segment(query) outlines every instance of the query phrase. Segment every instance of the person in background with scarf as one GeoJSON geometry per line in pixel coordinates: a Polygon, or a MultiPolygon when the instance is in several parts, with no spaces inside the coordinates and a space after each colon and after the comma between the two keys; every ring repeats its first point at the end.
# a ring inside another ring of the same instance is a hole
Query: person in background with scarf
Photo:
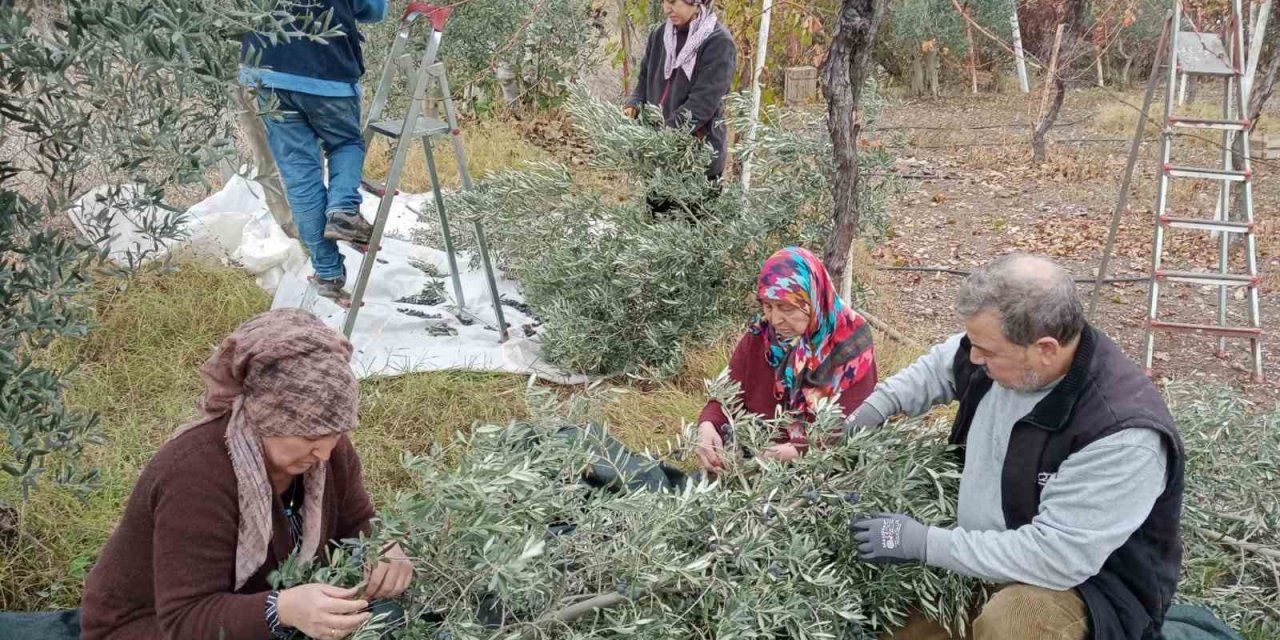
{"type": "Polygon", "coordinates": [[[369,599],[393,597],[408,587],[413,575],[411,564],[397,545],[387,550],[378,565],[366,568],[364,592],[321,584],[307,584],[273,592],[267,578],[295,550],[300,561],[324,557],[328,543],[369,533],[374,510],[363,484],[360,461],[346,433],[357,425],[358,384],[350,368],[352,344],[307,311],[281,308],[253,317],[231,334],[199,371],[206,385],[198,419],[175,432],[143,470],[119,524],[87,578],[82,605],[82,637],[86,640],[265,640],[292,628],[316,639],[330,640],[347,636],[370,618],[369,599]]]}
{"type": "Polygon", "coordinates": [[[715,181],[722,177],[727,151],[723,101],[729,90],[736,65],[736,46],[729,31],[718,22],[709,0],[662,0],[662,9],[668,20],[649,35],[635,89],[625,108],[629,116],[636,117],[642,104],[650,104],[660,108],[665,127],[692,127],[694,136],[706,141],[713,149],[713,159],[706,173],[708,180],[715,181]]]}
{"type": "MultiPolygon", "coordinates": [[[[872,393],[878,379],[871,332],[864,318],[846,306],[836,292],[824,265],[810,251],[797,247],[787,247],[767,258],[759,274],[757,295],[763,310],[739,341],[728,365],[729,377],[741,386],[740,399],[746,410],[770,419],[779,413],[795,420],[774,438],[775,444],[762,454],[767,458],[789,461],[804,453],[810,444],[805,425],[813,419],[816,406],[823,399],[836,398],[846,418],[872,393]]],[[[721,452],[726,440],[728,420],[719,402],[711,400],[699,416],[697,458],[704,469],[713,470],[722,466],[721,452]]]]}

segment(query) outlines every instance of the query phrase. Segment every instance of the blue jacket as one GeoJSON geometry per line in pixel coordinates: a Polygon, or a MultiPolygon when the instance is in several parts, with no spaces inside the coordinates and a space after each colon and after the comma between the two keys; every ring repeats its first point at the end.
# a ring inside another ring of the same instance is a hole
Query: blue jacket
{"type": "Polygon", "coordinates": [[[309,0],[292,4],[288,10],[295,15],[294,29],[308,32],[316,27],[309,19],[322,23],[327,13],[331,28],[341,30],[342,34],[318,43],[302,36],[272,45],[268,37],[255,33],[247,34],[242,41],[240,82],[250,86],[262,85],[267,87],[323,96],[344,97],[359,95],[358,83],[365,70],[361,47],[362,36],[358,29],[358,23],[379,22],[387,14],[387,0],[309,0]]]}

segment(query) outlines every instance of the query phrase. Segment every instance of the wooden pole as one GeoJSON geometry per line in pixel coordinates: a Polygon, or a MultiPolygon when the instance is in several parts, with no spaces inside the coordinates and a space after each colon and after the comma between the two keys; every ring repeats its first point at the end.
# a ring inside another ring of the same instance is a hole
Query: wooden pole
{"type": "Polygon", "coordinates": [[[1105,85],[1103,60],[1104,52],[1101,46],[1095,46],[1096,58],[1095,62],[1097,78],[1097,87],[1104,87],[1105,85]]]}
{"type": "MultiPolygon", "coordinates": [[[[1127,200],[1151,104],[1165,54],[1169,43],[1172,12],[1169,12],[1158,44],[1145,90],[1142,106],[1129,151],[1128,158],[1113,214],[1101,262],[1091,294],[1087,317],[1093,321],[1103,285],[1108,276],[1110,258],[1114,250],[1120,219],[1127,206],[1127,200]]],[[[1173,91],[1174,87],[1169,87],[1168,91],[1173,91]]]]}
{"type": "Polygon", "coordinates": [[[1065,25],[1060,23],[1057,27],[1050,62],[1045,79],[1040,107],[1036,118],[1037,128],[1044,117],[1048,107],[1051,92],[1056,74],[1060,48],[1065,25]]]}
{"type": "Polygon", "coordinates": [[[1014,0],[1010,16],[1010,22],[1012,30],[1015,61],[1015,66],[1019,82],[1020,91],[1025,94],[1029,93],[1030,89],[1025,56],[1020,29],[1020,24],[1017,13],[1018,5],[1017,0],[1014,0]]]}
{"type": "Polygon", "coordinates": [[[765,65],[768,47],[768,39],[771,22],[771,12],[774,0],[762,0],[761,17],[757,46],[753,66],[751,92],[752,101],[747,134],[747,144],[748,154],[743,163],[741,179],[744,200],[749,192],[752,177],[751,156],[751,148],[755,141],[759,118],[761,95],[761,88],[760,84],[762,72],[765,65]]]}
{"type": "Polygon", "coordinates": [[[625,1],[618,1],[619,16],[618,21],[620,36],[620,45],[622,52],[622,92],[624,96],[629,96],[630,57],[631,53],[629,43],[629,36],[630,28],[629,21],[626,14],[626,5],[625,1]]]}
{"type": "MultiPolygon", "coordinates": [[[[1251,98],[1258,61],[1261,56],[1263,41],[1271,7],[1271,0],[1267,0],[1259,7],[1255,4],[1253,8],[1257,9],[1257,16],[1251,31],[1253,39],[1248,49],[1249,53],[1246,62],[1246,72],[1242,80],[1245,90],[1245,94],[1251,98]]],[[[1241,109],[1243,113],[1248,113],[1248,109],[1241,109]]]]}

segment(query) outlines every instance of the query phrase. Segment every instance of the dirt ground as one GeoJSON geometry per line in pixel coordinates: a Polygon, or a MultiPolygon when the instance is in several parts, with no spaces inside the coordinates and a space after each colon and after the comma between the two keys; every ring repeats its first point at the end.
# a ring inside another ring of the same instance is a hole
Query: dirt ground
{"type": "MultiPolygon", "coordinates": [[[[1031,168],[1030,127],[1040,103],[1039,94],[950,95],[936,99],[891,99],[863,138],[864,146],[883,146],[895,159],[891,172],[904,188],[890,203],[890,237],[871,252],[878,269],[874,313],[923,347],[961,329],[950,308],[961,274],[999,255],[1015,250],[1049,256],[1066,265],[1077,278],[1093,278],[1098,270],[1141,98],[1138,92],[1091,88],[1070,92],[1049,142],[1047,162],[1031,168]],[[934,271],[901,270],[931,267],[934,271]]],[[[1280,300],[1280,160],[1253,161],[1258,247],[1265,380],[1253,382],[1248,341],[1228,339],[1224,357],[1217,357],[1217,338],[1194,334],[1156,333],[1153,372],[1158,381],[1177,379],[1232,385],[1266,409],[1280,404],[1280,341],[1276,337],[1280,300]]],[[[1158,131],[1149,125],[1109,269],[1109,277],[1127,281],[1104,284],[1093,321],[1141,364],[1153,241],[1159,144],[1158,131]]],[[[1171,284],[1161,287],[1160,320],[1201,324],[1216,323],[1217,287],[1171,284]]],[[[1206,231],[1168,230],[1164,266],[1168,270],[1216,270],[1219,244],[1206,231]]],[[[534,144],[581,169],[588,145],[577,137],[566,118],[550,118],[520,123],[521,133],[534,144]]],[[[1170,200],[1179,216],[1212,218],[1218,186],[1214,183],[1177,179],[1170,200]]],[[[1203,140],[1179,141],[1175,147],[1174,164],[1208,167],[1221,166],[1220,133],[1196,132],[1203,140]]],[[[1246,326],[1248,309],[1243,289],[1234,289],[1228,299],[1228,325],[1246,326]]],[[[1220,95],[1203,89],[1185,113],[1207,117],[1218,108],[1220,95]]],[[[1259,122],[1259,132],[1280,131],[1280,109],[1273,105],[1259,122]]],[[[1244,273],[1243,246],[1231,247],[1231,271],[1244,273]]],[[[1093,289],[1091,282],[1079,286],[1087,305],[1093,289]]],[[[1162,119],[1163,102],[1159,95],[1151,113],[1162,119]]]]}
{"type": "MultiPolygon", "coordinates": [[[[896,158],[892,172],[908,179],[906,191],[890,204],[891,238],[876,248],[873,255],[880,268],[931,267],[966,271],[1001,253],[1017,250],[1052,256],[1081,279],[1096,275],[1126,159],[1136,110],[1121,106],[1116,97],[1140,105],[1140,96],[1090,90],[1070,93],[1057,127],[1051,131],[1047,164],[1037,168],[1030,167],[1030,127],[1039,98],[1016,95],[951,96],[940,99],[897,101],[886,108],[864,143],[887,146],[896,158]]],[[[1159,380],[1184,379],[1233,385],[1264,406],[1280,402],[1280,350],[1275,331],[1280,312],[1280,222],[1276,216],[1280,193],[1280,161],[1254,162],[1255,219],[1259,224],[1259,267],[1264,277],[1261,296],[1265,382],[1252,382],[1247,340],[1228,340],[1225,357],[1216,356],[1216,338],[1189,334],[1156,333],[1154,372],[1159,380]]],[[[1109,275],[1140,280],[1104,285],[1094,322],[1141,363],[1153,240],[1158,138],[1152,135],[1145,140],[1127,209],[1123,217],[1109,275]]],[[[929,344],[959,329],[950,304],[961,276],[939,272],[881,271],[877,298],[886,316],[899,320],[902,332],[929,344]]],[[[1159,318],[1172,322],[1215,323],[1217,288],[1175,284],[1162,287],[1159,318]]],[[[1168,231],[1165,269],[1216,269],[1218,245],[1205,231],[1168,231]]],[[[1171,203],[1180,214],[1212,217],[1217,185],[1178,183],[1171,203]]],[[[1180,148],[1174,164],[1221,167],[1221,152],[1213,143],[1194,141],[1180,148]]],[[[1246,324],[1247,303],[1242,289],[1228,298],[1230,324],[1246,324]]],[[[1243,247],[1232,248],[1233,271],[1243,271],[1243,247]]],[[[1211,108],[1212,96],[1201,96],[1199,108],[1211,108]]],[[[1094,288],[1090,282],[1079,289],[1086,300],[1094,288]]]]}

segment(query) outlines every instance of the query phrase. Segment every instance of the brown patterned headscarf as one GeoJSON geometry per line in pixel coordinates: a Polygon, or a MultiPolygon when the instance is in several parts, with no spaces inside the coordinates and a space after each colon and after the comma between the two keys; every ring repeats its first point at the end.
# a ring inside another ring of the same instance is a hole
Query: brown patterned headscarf
{"type": "MultiPolygon", "coordinates": [[[[357,425],[358,385],[350,366],[352,344],[309,312],[297,309],[277,309],[254,316],[234,331],[199,369],[206,388],[198,407],[202,415],[173,434],[174,439],[189,430],[229,416],[226,434],[227,448],[236,476],[240,516],[236,553],[235,588],[239,590],[265,562],[272,534],[271,508],[273,491],[263,456],[261,438],[265,436],[295,436],[316,437],[349,431],[357,425]]],[[[300,560],[312,559],[320,546],[321,511],[327,466],[326,462],[312,466],[303,476],[305,495],[300,560]]]]}

